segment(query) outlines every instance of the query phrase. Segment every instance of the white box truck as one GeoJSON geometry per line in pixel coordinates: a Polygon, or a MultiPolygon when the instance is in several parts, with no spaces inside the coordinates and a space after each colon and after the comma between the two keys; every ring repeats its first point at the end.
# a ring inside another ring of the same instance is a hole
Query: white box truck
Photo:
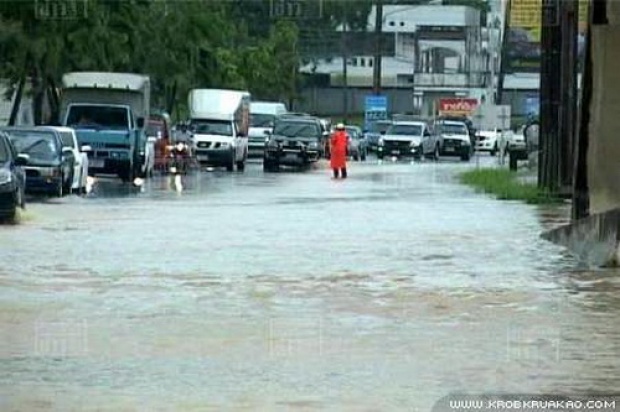
{"type": "Polygon", "coordinates": [[[80,146],[89,146],[93,149],[89,156],[89,173],[93,175],[100,174],[116,174],[124,181],[133,181],[135,177],[149,174],[145,168],[148,149],[145,130],[145,121],[149,118],[150,100],[150,77],[137,74],[101,72],[75,72],[65,74],[62,79],[61,104],[61,124],[75,129],[80,146]]]}
{"type": "Polygon", "coordinates": [[[213,89],[194,89],[189,92],[188,104],[190,117],[189,122],[197,162],[202,166],[224,167],[229,171],[234,171],[235,165],[239,171],[244,171],[248,153],[249,110],[251,96],[249,92],[245,91],[213,89]]]}

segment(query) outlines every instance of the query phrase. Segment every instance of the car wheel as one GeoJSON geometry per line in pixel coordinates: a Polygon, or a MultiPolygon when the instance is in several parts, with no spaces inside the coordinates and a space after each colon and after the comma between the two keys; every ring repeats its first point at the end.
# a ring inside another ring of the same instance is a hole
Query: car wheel
{"type": "Polygon", "coordinates": [[[279,167],[279,166],[276,162],[270,161],[265,159],[263,163],[263,170],[266,172],[273,172],[278,171],[279,167]]]}
{"type": "Polygon", "coordinates": [[[466,154],[461,156],[461,161],[469,161],[471,156],[470,155],[469,153],[466,154]]]}
{"type": "Polygon", "coordinates": [[[8,210],[6,214],[1,218],[0,219],[8,223],[12,224],[16,223],[17,213],[17,205],[13,205],[8,210]]]}

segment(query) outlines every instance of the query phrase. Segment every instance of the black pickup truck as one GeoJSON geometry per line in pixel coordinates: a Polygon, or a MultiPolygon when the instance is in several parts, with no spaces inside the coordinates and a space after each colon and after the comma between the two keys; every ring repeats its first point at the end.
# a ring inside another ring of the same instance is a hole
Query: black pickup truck
{"type": "Polygon", "coordinates": [[[263,166],[265,171],[275,171],[279,170],[280,166],[292,166],[303,167],[316,162],[325,155],[325,142],[328,136],[323,130],[320,119],[309,116],[281,116],[276,120],[273,131],[266,143],[263,166]]]}

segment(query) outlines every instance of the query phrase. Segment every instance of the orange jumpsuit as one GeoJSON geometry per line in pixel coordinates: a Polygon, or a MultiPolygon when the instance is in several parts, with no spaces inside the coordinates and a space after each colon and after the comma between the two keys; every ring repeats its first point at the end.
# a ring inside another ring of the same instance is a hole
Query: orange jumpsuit
{"type": "Polygon", "coordinates": [[[330,138],[330,165],[334,172],[334,177],[338,178],[338,171],[342,171],[342,177],[347,178],[346,163],[348,140],[347,133],[343,130],[336,130],[330,138]]]}

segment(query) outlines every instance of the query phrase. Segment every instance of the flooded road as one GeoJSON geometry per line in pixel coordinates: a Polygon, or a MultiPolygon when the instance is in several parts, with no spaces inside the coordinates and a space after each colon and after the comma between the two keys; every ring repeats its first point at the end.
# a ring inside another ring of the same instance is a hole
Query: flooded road
{"type": "MultiPolygon", "coordinates": [[[[477,165],[449,161],[415,163],[352,163],[348,181],[331,181],[327,169],[264,174],[260,164],[252,164],[245,173],[205,172],[185,177],[180,194],[165,177],[153,178],[140,191],[107,182],[98,183],[90,196],[31,203],[22,225],[0,227],[0,329],[0,411],[272,411],[303,410],[365,411],[430,411],[436,401],[453,392],[484,393],[496,392],[574,394],[617,391],[620,382],[620,272],[584,270],[560,248],[539,239],[540,232],[564,221],[569,210],[496,201],[456,182],[458,172],[477,165]]],[[[491,163],[491,158],[481,157],[480,164],[491,163]]]]}

